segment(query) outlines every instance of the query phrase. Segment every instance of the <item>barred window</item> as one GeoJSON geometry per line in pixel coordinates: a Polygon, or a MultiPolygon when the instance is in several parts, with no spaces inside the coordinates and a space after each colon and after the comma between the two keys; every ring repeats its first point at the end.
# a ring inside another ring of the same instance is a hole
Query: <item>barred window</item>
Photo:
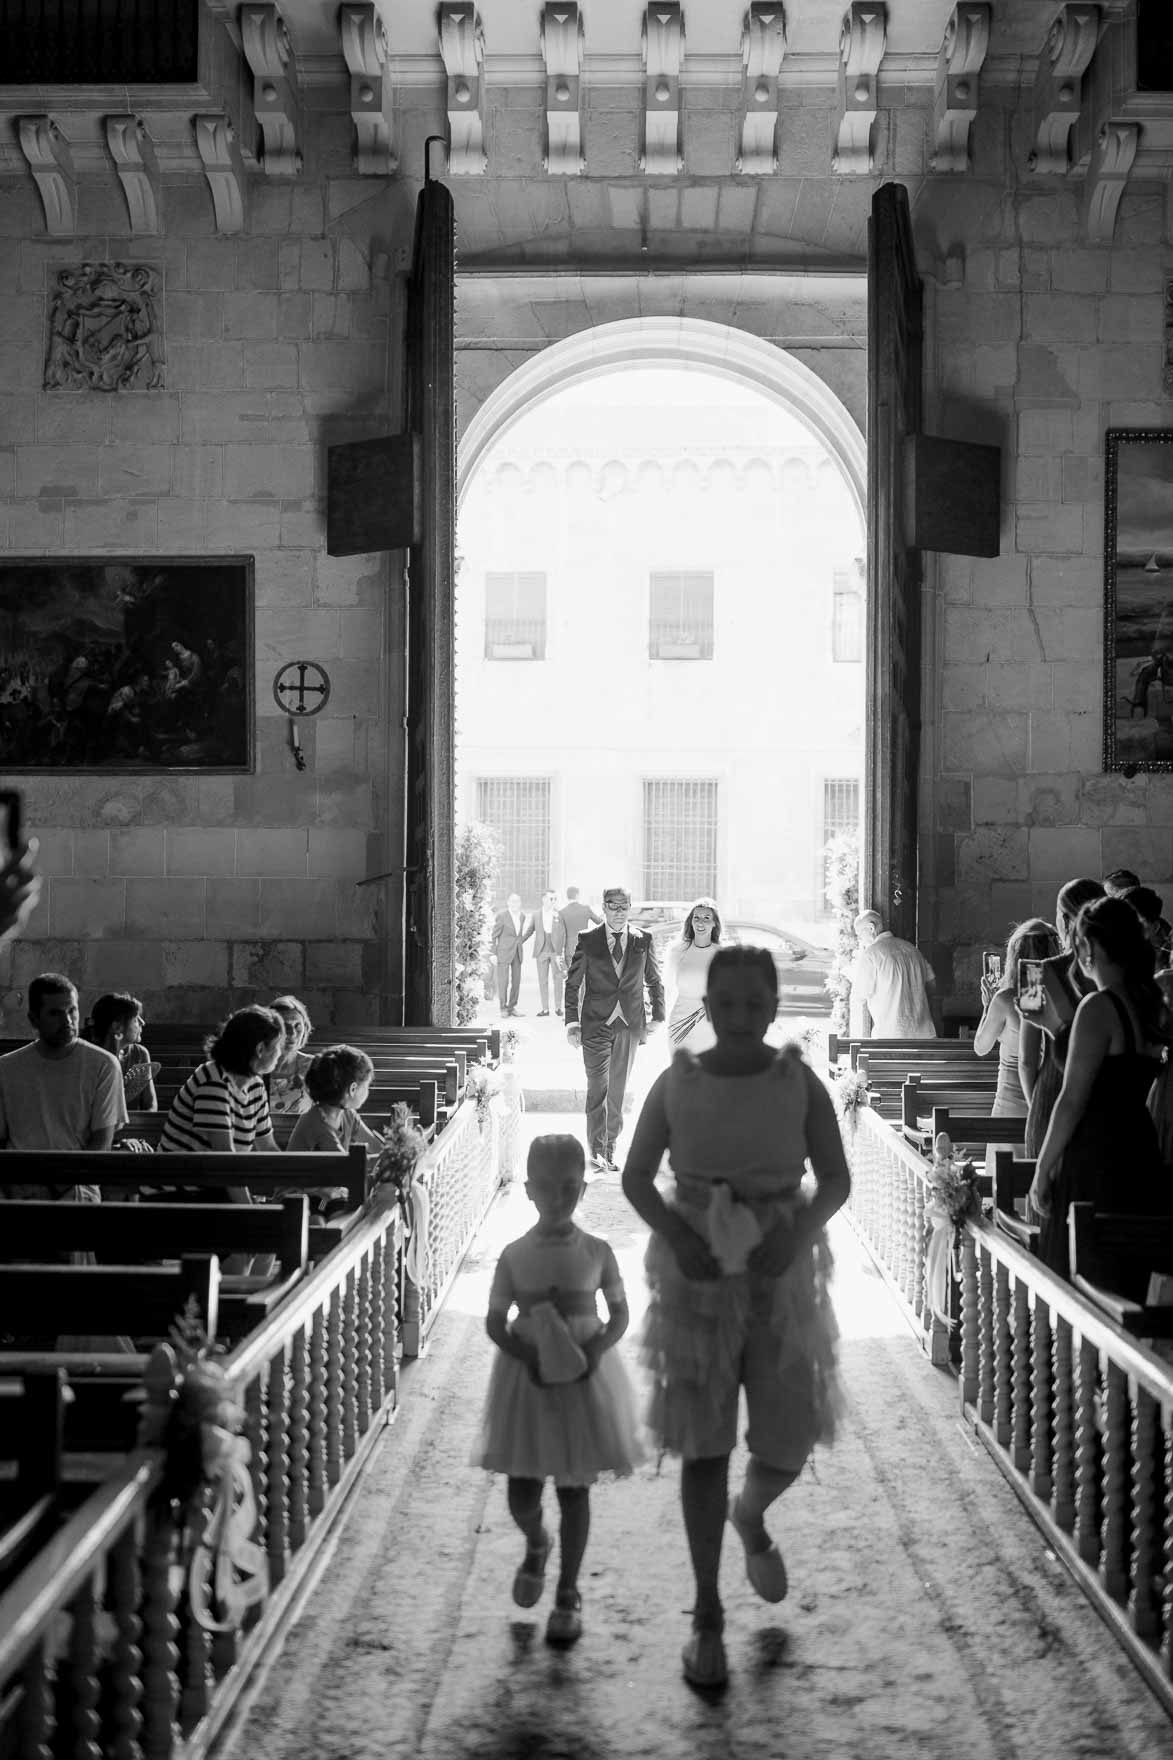
{"type": "Polygon", "coordinates": [[[825,848],[836,833],[845,832],[858,833],[860,822],[860,782],[853,778],[825,778],[824,783],[823,812],[823,866],[822,907],[829,910],[828,892],[831,876],[831,863],[825,848]]]}
{"type": "Polygon", "coordinates": [[[0,0],[0,45],[3,55],[3,82],[12,85],[178,84],[198,80],[199,0],[0,0]]]}
{"type": "Polygon", "coordinates": [[[713,623],[714,577],[712,573],[681,573],[656,572],[650,576],[650,605],[649,654],[652,659],[713,659],[713,623]]]}
{"type": "Polygon", "coordinates": [[[656,778],[644,780],[644,825],[643,896],[649,900],[684,900],[717,891],[717,780],[702,778],[656,778]]]}
{"type": "Polygon", "coordinates": [[[834,662],[859,662],[863,660],[864,642],[863,614],[864,604],[862,583],[857,572],[837,571],[833,575],[832,658],[834,662]]]}
{"type": "Polygon", "coordinates": [[[547,578],[544,572],[489,572],[485,578],[485,658],[500,660],[543,660],[546,654],[547,601],[547,578]]]}
{"type": "Polygon", "coordinates": [[[549,884],[550,778],[540,777],[490,777],[477,780],[477,819],[496,831],[501,847],[498,906],[515,890],[531,908],[549,884]]]}

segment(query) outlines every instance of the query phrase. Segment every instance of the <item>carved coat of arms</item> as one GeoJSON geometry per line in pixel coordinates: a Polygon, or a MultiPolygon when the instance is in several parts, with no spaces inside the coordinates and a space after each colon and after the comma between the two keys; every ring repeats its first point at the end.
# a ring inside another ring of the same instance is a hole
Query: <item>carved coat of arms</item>
{"type": "Polygon", "coordinates": [[[163,340],[157,303],[159,275],[150,265],[118,263],[84,264],[59,270],[51,304],[44,382],[45,389],[114,391],[159,389],[163,384],[163,340]]]}

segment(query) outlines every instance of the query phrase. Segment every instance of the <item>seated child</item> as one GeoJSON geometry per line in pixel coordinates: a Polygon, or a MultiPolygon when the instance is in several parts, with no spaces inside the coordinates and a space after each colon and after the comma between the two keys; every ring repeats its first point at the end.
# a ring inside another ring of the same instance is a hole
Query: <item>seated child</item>
{"type": "MultiPolygon", "coordinates": [[[[366,1053],[347,1045],[336,1045],[314,1056],[305,1074],[305,1084],[312,1104],[297,1120],[287,1146],[289,1152],[346,1152],[357,1142],[376,1154],[383,1148],[382,1138],[357,1116],[369,1094],[375,1068],[366,1053]]],[[[345,1188],[323,1187],[312,1192],[315,1209],[323,1202],[346,1197],[345,1188]]]]}

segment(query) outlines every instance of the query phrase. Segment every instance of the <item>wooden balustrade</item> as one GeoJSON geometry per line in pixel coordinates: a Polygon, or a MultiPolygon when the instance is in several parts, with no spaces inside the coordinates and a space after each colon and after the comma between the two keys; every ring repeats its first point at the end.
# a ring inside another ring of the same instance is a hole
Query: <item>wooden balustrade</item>
{"type": "MultiPolygon", "coordinates": [[[[984,1220],[966,1223],[960,1233],[959,1323],[959,1390],[963,1411],[1043,1531],[1168,1709],[1173,1713],[1173,1365],[1120,1330],[1068,1283],[1056,1277],[1004,1232],[984,1220]]],[[[849,1214],[936,1362],[948,1363],[948,1330],[916,1313],[916,1291],[923,1292],[926,1167],[923,1158],[877,1115],[863,1108],[843,1130],[854,1182],[849,1214]],[[922,1203],[908,1200],[921,1187],[922,1203]]]]}

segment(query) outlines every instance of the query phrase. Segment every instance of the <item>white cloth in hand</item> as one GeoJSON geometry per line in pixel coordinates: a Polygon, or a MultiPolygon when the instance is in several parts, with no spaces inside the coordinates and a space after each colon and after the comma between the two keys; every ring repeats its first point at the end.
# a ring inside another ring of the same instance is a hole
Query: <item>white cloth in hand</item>
{"type": "Polygon", "coordinates": [[[710,1248],[724,1275],[734,1275],[744,1271],[750,1254],[763,1238],[763,1231],[752,1209],[736,1200],[729,1186],[724,1182],[716,1182],[712,1188],[707,1211],[707,1222],[710,1248]]]}

